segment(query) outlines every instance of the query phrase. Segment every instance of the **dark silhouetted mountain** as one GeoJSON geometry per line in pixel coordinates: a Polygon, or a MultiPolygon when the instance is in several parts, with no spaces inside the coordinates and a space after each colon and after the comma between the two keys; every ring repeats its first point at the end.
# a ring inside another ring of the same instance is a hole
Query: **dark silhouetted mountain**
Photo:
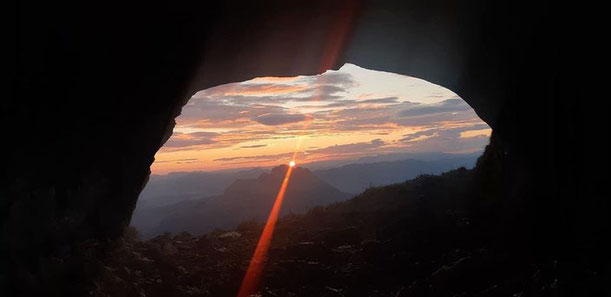
{"type": "Polygon", "coordinates": [[[152,175],[139,197],[136,212],[140,209],[161,206],[178,203],[186,200],[199,199],[203,197],[210,197],[219,195],[233,182],[238,179],[242,179],[255,178],[266,171],[261,168],[255,168],[253,169],[243,170],[204,172],[180,172],[170,173],[166,175],[152,175]]]}
{"type": "MultiPolygon", "coordinates": [[[[268,173],[264,173],[255,179],[238,179],[228,186],[222,195],[210,198],[184,201],[174,204],[142,210],[133,217],[132,224],[142,232],[144,236],[151,236],[167,232],[187,231],[196,234],[200,234],[218,228],[231,228],[245,220],[265,221],[274,203],[288,167],[283,165],[274,168],[268,173]]],[[[315,206],[341,201],[348,199],[351,195],[340,191],[317,177],[309,169],[294,167],[282,205],[281,214],[293,213],[302,213],[315,206]]]]}
{"type": "MultiPolygon", "coordinates": [[[[594,265],[566,265],[570,260],[533,259],[529,251],[518,248],[529,244],[517,234],[508,238],[503,226],[508,226],[503,215],[509,209],[489,192],[498,190],[498,167],[488,165],[471,170],[460,168],[437,176],[425,175],[397,184],[371,188],[349,200],[322,207],[316,207],[304,214],[286,215],[278,220],[260,281],[265,291],[261,296],[542,296],[610,296],[604,293],[608,286],[597,274],[591,272],[594,265]],[[576,285],[585,287],[584,294],[572,294],[576,285]],[[581,275],[576,281],[574,275],[581,275]]],[[[206,292],[205,296],[235,296],[254,251],[264,223],[245,222],[233,230],[220,230],[201,236],[193,236],[187,233],[165,234],[146,241],[139,241],[132,230],[132,239],[114,252],[105,263],[104,275],[96,296],[106,296],[130,290],[136,285],[148,296],[189,296],[196,292],[206,292]],[[131,275],[125,267],[137,269],[140,273],[131,275]],[[198,288],[185,293],[184,287],[198,288]]],[[[238,195],[246,194],[242,189],[258,187],[257,180],[236,182],[231,190],[238,195]]],[[[496,161],[489,153],[480,159],[480,164],[496,161]]],[[[268,175],[262,175],[261,180],[273,179],[268,175]]]]}
{"type": "MultiPolygon", "coordinates": [[[[171,227],[176,222],[182,222],[182,227],[160,228],[164,230],[183,231],[179,228],[190,228],[202,222],[201,216],[208,217],[203,223],[214,222],[211,226],[201,226],[202,230],[234,224],[233,218],[216,218],[214,214],[204,213],[196,214],[199,208],[204,209],[206,204],[211,203],[215,210],[224,207],[226,212],[231,212],[231,207],[235,208],[235,213],[244,214],[244,218],[265,219],[258,211],[249,217],[247,212],[241,209],[252,199],[265,206],[268,212],[284,175],[282,167],[276,167],[269,173],[261,168],[245,170],[208,172],[183,172],[151,177],[137,204],[131,223],[146,236],[158,234],[157,227],[168,223],[171,227]],[[218,199],[226,199],[225,203],[218,203],[218,199]],[[261,198],[252,197],[267,197],[261,202],[261,198]],[[169,218],[174,220],[163,221],[169,218]]],[[[342,192],[353,194],[359,193],[372,186],[382,186],[405,181],[423,174],[438,174],[459,167],[473,167],[478,154],[457,154],[428,153],[430,154],[403,154],[387,155],[358,159],[359,163],[345,165],[340,167],[310,171],[303,168],[296,168],[292,178],[301,181],[290,184],[289,191],[296,191],[287,196],[305,196],[298,193],[301,186],[304,190],[300,192],[315,193],[310,190],[316,188],[324,189],[329,185],[342,192]],[[418,159],[396,159],[408,156],[418,159]]],[[[284,211],[301,212],[314,205],[337,200],[324,196],[313,195],[285,203],[284,211]]]]}
{"type": "MultiPolygon", "coordinates": [[[[470,154],[418,153],[390,154],[360,158],[346,165],[346,161],[328,161],[313,163],[307,165],[316,176],[340,190],[348,193],[357,194],[371,186],[381,186],[404,181],[415,177],[421,174],[437,174],[460,167],[470,168],[474,166],[475,161],[481,152],[470,154]]],[[[263,168],[254,168],[243,170],[200,172],[177,172],[164,175],[152,175],[138,200],[134,216],[138,216],[143,209],[174,204],[188,200],[199,199],[221,195],[230,184],[239,179],[251,179],[256,178],[268,170],[263,168]]]]}
{"type": "Polygon", "coordinates": [[[367,163],[350,164],[335,168],[314,171],[315,175],[342,191],[354,194],[360,193],[369,187],[376,186],[382,186],[405,181],[416,177],[423,174],[437,174],[461,167],[470,168],[474,166],[478,156],[476,155],[460,155],[453,157],[447,155],[443,155],[438,159],[426,159],[428,160],[412,159],[367,163]]]}

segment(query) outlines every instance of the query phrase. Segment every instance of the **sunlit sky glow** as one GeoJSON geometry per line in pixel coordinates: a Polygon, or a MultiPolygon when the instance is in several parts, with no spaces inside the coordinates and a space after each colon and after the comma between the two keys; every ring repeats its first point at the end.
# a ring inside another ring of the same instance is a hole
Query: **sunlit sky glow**
{"type": "Polygon", "coordinates": [[[336,71],[328,71],[320,75],[291,77],[262,77],[244,82],[227,84],[197,92],[182,110],[172,136],[155,156],[156,160],[151,169],[154,175],[177,171],[208,171],[226,169],[273,166],[288,163],[293,157],[296,146],[300,148],[295,158],[300,165],[322,161],[355,159],[361,157],[393,153],[426,152],[467,153],[479,151],[486,145],[491,131],[488,125],[479,119],[471,107],[450,90],[417,78],[384,72],[369,70],[348,63],[336,71]]]}

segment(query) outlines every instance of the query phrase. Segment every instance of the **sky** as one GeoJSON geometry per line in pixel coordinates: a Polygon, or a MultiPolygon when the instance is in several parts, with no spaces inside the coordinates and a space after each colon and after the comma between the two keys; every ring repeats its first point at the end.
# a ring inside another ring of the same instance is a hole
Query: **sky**
{"type": "Polygon", "coordinates": [[[285,165],[294,158],[297,165],[334,160],[346,160],[397,153],[441,152],[446,153],[471,153],[481,151],[488,142],[491,128],[477,116],[472,108],[456,94],[443,87],[417,78],[386,72],[369,70],[352,64],[346,64],[336,71],[330,70],[316,76],[274,77],[260,77],[249,81],[226,84],[197,92],[183,108],[171,137],[157,153],[151,170],[154,175],[180,171],[205,171],[285,165]]]}

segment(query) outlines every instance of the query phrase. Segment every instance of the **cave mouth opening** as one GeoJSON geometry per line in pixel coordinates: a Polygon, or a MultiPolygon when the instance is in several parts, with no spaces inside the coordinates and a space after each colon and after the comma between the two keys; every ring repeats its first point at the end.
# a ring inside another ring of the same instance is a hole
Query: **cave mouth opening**
{"type": "Polygon", "coordinates": [[[330,70],[318,75],[287,77],[258,77],[248,81],[225,84],[200,91],[193,95],[177,118],[173,134],[156,155],[150,180],[141,194],[131,223],[146,239],[167,232],[205,233],[218,228],[232,228],[247,219],[265,220],[271,206],[270,200],[245,212],[242,207],[234,214],[228,205],[217,206],[223,210],[203,210],[223,198],[240,196],[258,187],[271,192],[258,195],[275,196],[280,182],[265,179],[291,164],[297,164],[296,189],[300,183],[328,187],[323,198],[299,203],[287,203],[280,213],[304,212],[317,205],[346,200],[372,186],[382,186],[404,181],[422,174],[437,174],[460,167],[472,167],[488,141],[491,129],[462,98],[446,88],[414,77],[367,69],[348,63],[337,70],[330,70]]]}
{"type": "MultiPolygon", "coordinates": [[[[141,194],[130,223],[144,241],[136,240],[136,261],[149,263],[144,273],[156,278],[154,286],[165,286],[172,291],[188,288],[194,293],[209,292],[213,295],[253,296],[263,287],[274,297],[308,287],[317,296],[332,291],[372,289],[351,281],[356,274],[365,275],[390,296],[401,290],[397,283],[389,284],[387,280],[405,269],[394,264],[398,260],[382,257],[392,251],[413,249],[407,242],[421,244],[424,250],[457,250],[463,236],[470,236],[469,217],[465,216],[470,200],[468,190],[476,170],[470,171],[488,143],[491,129],[464,100],[448,89],[414,77],[366,69],[353,64],[345,64],[341,68],[310,76],[280,77],[258,77],[247,81],[225,84],[200,91],[193,95],[177,118],[173,134],[157,153],[148,184],[141,194]],[[338,280],[326,274],[329,268],[342,269],[348,266],[362,267],[342,273],[346,278],[331,286],[325,284],[338,280]],[[287,272],[304,274],[287,280],[287,272]],[[161,272],[156,262],[169,264],[161,272]],[[408,235],[404,230],[407,225],[415,226],[408,235]],[[442,240],[436,233],[448,234],[442,240]],[[375,256],[369,260],[365,250],[375,256]],[[179,274],[166,277],[159,274],[179,274]]],[[[424,252],[407,270],[416,271],[419,261],[430,262],[439,255],[424,252]]],[[[463,254],[457,253],[451,261],[459,261],[463,254]]],[[[434,273],[427,267],[422,275],[434,273]]],[[[122,261],[109,265],[122,267],[122,261]]]]}

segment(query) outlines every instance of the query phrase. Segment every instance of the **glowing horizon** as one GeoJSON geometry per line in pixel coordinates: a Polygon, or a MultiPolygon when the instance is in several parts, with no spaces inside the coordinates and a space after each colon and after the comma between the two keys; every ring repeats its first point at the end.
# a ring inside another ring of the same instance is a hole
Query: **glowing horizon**
{"type": "Polygon", "coordinates": [[[320,75],[288,77],[259,77],[249,81],[223,85],[197,92],[182,110],[171,138],[155,156],[156,160],[151,169],[154,175],[178,171],[204,171],[273,166],[287,163],[298,158],[303,165],[314,162],[333,160],[347,160],[382,154],[418,152],[468,153],[482,150],[492,130],[475,113],[472,108],[450,90],[417,78],[385,72],[369,70],[350,64],[346,64],[337,71],[327,71],[320,75]],[[294,146],[297,139],[304,142],[304,148],[295,154],[294,146]]]}

